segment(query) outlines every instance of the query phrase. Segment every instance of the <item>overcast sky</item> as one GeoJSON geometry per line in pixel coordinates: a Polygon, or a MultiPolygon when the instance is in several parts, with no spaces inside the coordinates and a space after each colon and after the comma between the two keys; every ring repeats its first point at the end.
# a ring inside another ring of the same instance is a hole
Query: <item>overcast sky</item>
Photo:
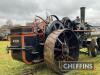
{"type": "Polygon", "coordinates": [[[71,19],[74,19],[75,17],[80,15],[79,11],[80,7],[85,6],[86,8],[86,18],[88,22],[99,23],[100,23],[100,0],[0,0],[0,25],[1,25],[5,24],[8,19],[10,19],[15,23],[23,24],[27,22],[31,22],[34,18],[35,15],[38,15],[43,17],[44,19],[46,15],[45,16],[46,10],[47,10],[49,14],[54,14],[58,16],[59,17],[67,16],[71,19]]]}

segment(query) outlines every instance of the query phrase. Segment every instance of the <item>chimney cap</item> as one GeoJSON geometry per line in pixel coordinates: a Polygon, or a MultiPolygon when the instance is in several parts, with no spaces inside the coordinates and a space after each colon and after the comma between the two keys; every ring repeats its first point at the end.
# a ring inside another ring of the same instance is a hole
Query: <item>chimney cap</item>
{"type": "Polygon", "coordinates": [[[85,7],[79,7],[82,9],[83,8],[87,8],[85,7]]]}

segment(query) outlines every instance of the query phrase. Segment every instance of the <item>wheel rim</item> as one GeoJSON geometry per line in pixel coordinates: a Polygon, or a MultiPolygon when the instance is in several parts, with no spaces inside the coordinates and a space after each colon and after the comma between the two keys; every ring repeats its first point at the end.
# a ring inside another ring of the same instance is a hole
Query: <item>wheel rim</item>
{"type": "Polygon", "coordinates": [[[49,24],[46,30],[46,34],[48,35],[52,32],[59,29],[64,29],[64,27],[62,23],[60,21],[56,20],[50,23],[49,24]]]}

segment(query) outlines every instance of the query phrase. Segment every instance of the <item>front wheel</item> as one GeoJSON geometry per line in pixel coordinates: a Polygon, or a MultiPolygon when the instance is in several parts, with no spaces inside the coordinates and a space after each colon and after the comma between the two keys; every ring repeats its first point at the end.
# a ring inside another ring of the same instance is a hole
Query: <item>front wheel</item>
{"type": "Polygon", "coordinates": [[[89,51],[88,50],[89,56],[96,57],[97,56],[97,52],[96,48],[90,48],[88,49],[89,51]]]}
{"type": "Polygon", "coordinates": [[[92,39],[89,47],[88,48],[88,52],[89,56],[96,57],[97,56],[97,52],[96,43],[94,39],[92,39]]]}

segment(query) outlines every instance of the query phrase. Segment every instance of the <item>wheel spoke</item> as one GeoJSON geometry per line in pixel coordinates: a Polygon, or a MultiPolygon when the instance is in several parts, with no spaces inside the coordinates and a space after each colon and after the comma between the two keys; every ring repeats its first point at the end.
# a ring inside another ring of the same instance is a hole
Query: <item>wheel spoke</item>
{"type": "Polygon", "coordinates": [[[58,48],[54,48],[55,51],[60,51],[62,50],[58,48]]]}
{"type": "Polygon", "coordinates": [[[54,24],[55,31],[57,29],[56,25],[54,24]]]}
{"type": "Polygon", "coordinates": [[[70,23],[68,21],[68,26],[67,24],[68,28],[70,28],[69,25],[70,27],[70,23]]]}
{"type": "Polygon", "coordinates": [[[65,41],[64,42],[66,41],[67,44],[68,40],[66,36],[65,32],[63,32],[64,38],[65,41]]]}
{"type": "Polygon", "coordinates": [[[58,38],[56,39],[62,44],[63,44],[61,40],[58,38]]]}
{"type": "Polygon", "coordinates": [[[66,40],[64,37],[64,44],[67,45],[66,40]]]}

